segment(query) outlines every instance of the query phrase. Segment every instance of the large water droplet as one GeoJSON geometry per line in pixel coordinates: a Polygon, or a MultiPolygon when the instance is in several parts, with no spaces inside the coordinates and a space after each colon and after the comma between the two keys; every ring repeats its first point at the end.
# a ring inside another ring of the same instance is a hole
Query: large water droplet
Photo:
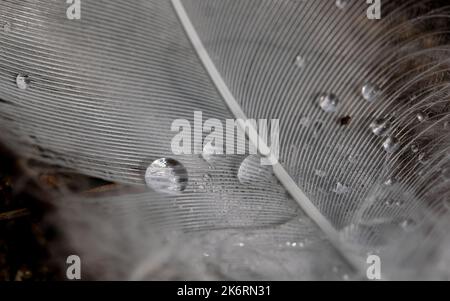
{"type": "Polygon", "coordinates": [[[378,95],[379,93],[379,87],[373,84],[367,83],[362,88],[362,95],[364,99],[370,102],[374,101],[378,95]]]}
{"type": "Polygon", "coordinates": [[[18,88],[22,90],[26,90],[28,87],[30,83],[30,78],[26,75],[18,74],[16,78],[16,83],[18,88]]]}
{"type": "Polygon", "coordinates": [[[394,153],[399,149],[400,145],[398,141],[395,137],[388,137],[383,143],[383,147],[386,152],[390,154],[394,153]]]}
{"type": "Polygon", "coordinates": [[[188,181],[188,174],[184,166],[176,160],[168,158],[162,158],[154,161],[147,169],[145,175],[145,180],[147,185],[155,190],[159,192],[167,193],[171,194],[179,192],[184,191],[187,185],[188,181]]]}
{"type": "Polygon", "coordinates": [[[267,183],[276,183],[277,181],[275,175],[274,175],[272,166],[268,165],[261,165],[261,157],[256,155],[250,155],[242,162],[239,168],[238,173],[238,178],[241,184],[267,183]]]}
{"type": "Polygon", "coordinates": [[[336,95],[329,93],[331,94],[323,94],[319,96],[319,104],[323,111],[328,112],[328,113],[335,112],[339,103],[339,100],[336,95]]]}
{"type": "Polygon", "coordinates": [[[390,122],[384,119],[380,118],[379,118],[370,124],[370,127],[373,133],[378,136],[382,136],[380,137],[387,135],[390,129],[390,122]]]}

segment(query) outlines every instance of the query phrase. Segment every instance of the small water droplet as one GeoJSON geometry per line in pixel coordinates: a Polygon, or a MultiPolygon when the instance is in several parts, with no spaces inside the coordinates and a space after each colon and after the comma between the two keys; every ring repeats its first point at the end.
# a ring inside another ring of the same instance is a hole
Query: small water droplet
{"type": "Polygon", "coordinates": [[[2,22],[1,27],[2,30],[6,33],[10,32],[11,30],[11,24],[9,22],[5,21],[6,22],[2,22]]]}
{"type": "Polygon", "coordinates": [[[333,191],[334,193],[339,194],[343,194],[348,192],[349,190],[349,188],[348,187],[344,185],[339,182],[336,185],[336,186],[333,191]]]}
{"type": "Polygon", "coordinates": [[[349,155],[348,159],[349,163],[353,164],[357,162],[358,160],[358,156],[354,155],[349,155]]]}
{"type": "Polygon", "coordinates": [[[321,177],[321,178],[326,176],[326,172],[322,170],[316,169],[315,171],[315,175],[319,177],[321,177]]]}
{"type": "Polygon", "coordinates": [[[382,137],[387,135],[390,129],[390,122],[384,119],[380,118],[369,124],[372,131],[375,135],[380,136],[382,137]]]}
{"type": "Polygon", "coordinates": [[[350,279],[349,275],[345,274],[342,276],[342,278],[344,281],[348,281],[350,279]]]}
{"type": "Polygon", "coordinates": [[[157,191],[171,194],[179,192],[184,191],[187,185],[188,179],[188,175],[186,170],[182,164],[177,161],[173,159],[167,158],[162,158],[154,161],[147,169],[145,175],[145,180],[147,185],[157,191]]]}
{"type": "Polygon", "coordinates": [[[396,182],[395,178],[390,178],[388,179],[383,183],[387,186],[391,186],[395,184],[396,182]]]}
{"type": "Polygon", "coordinates": [[[300,55],[298,55],[295,60],[295,63],[296,67],[300,68],[304,68],[306,62],[304,58],[300,55]]]}
{"type": "Polygon", "coordinates": [[[310,119],[307,117],[301,117],[300,121],[300,125],[306,127],[308,127],[310,123],[310,119]]]}
{"type": "Polygon", "coordinates": [[[421,122],[422,122],[426,120],[426,115],[424,113],[420,112],[421,113],[417,113],[416,117],[420,123],[421,122]]]}
{"type": "Polygon", "coordinates": [[[400,207],[402,207],[404,205],[404,201],[400,200],[395,202],[395,206],[400,207]]]}
{"type": "Polygon", "coordinates": [[[204,258],[205,257],[209,257],[210,255],[207,253],[203,253],[204,258]]]}
{"type": "Polygon", "coordinates": [[[414,220],[410,219],[406,219],[400,222],[400,226],[401,226],[403,230],[408,232],[412,230],[415,226],[416,224],[414,220]]]}
{"type": "Polygon", "coordinates": [[[386,202],[385,200],[385,205],[388,206],[393,206],[395,204],[394,200],[390,199],[389,198],[386,202]]]}
{"type": "Polygon", "coordinates": [[[383,147],[386,152],[390,154],[394,153],[398,150],[400,146],[397,139],[394,137],[388,137],[383,143],[383,147]]]}
{"type": "Polygon", "coordinates": [[[329,93],[331,94],[321,94],[319,97],[319,104],[323,111],[330,113],[335,112],[339,103],[339,100],[336,95],[329,93]]]}
{"type": "Polygon", "coordinates": [[[411,146],[411,150],[413,153],[417,153],[419,150],[419,145],[418,147],[417,143],[413,143],[411,146]]]}
{"type": "Polygon", "coordinates": [[[277,180],[273,172],[272,166],[268,165],[261,165],[261,157],[257,155],[250,155],[242,161],[238,171],[238,178],[240,183],[243,184],[266,183],[276,183],[277,180]]]}
{"type": "Polygon", "coordinates": [[[425,164],[427,163],[429,159],[428,155],[424,152],[420,153],[418,157],[419,161],[421,164],[425,164]]]}
{"type": "Polygon", "coordinates": [[[243,247],[246,245],[242,242],[239,242],[238,245],[239,247],[243,247]]]}
{"type": "Polygon", "coordinates": [[[349,0],[336,0],[336,2],[335,2],[337,7],[340,9],[345,9],[347,6],[349,2],[349,0]]]}
{"type": "Polygon", "coordinates": [[[367,83],[362,88],[361,92],[364,99],[370,102],[374,101],[378,95],[379,93],[379,87],[373,84],[367,83]]]}
{"type": "Polygon", "coordinates": [[[18,88],[22,90],[26,90],[28,87],[30,83],[30,80],[29,76],[21,74],[18,74],[16,78],[16,84],[18,88]]]}

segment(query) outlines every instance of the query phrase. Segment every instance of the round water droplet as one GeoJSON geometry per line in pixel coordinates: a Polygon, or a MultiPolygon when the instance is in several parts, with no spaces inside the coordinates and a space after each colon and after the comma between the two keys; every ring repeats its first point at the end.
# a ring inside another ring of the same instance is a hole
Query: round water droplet
{"type": "Polygon", "coordinates": [[[336,186],[333,191],[334,193],[338,194],[342,194],[347,193],[350,189],[346,186],[338,182],[336,185],[336,186]]]}
{"type": "Polygon", "coordinates": [[[422,122],[426,120],[426,115],[423,113],[421,112],[417,114],[416,117],[420,123],[421,122],[422,122]]]}
{"type": "Polygon", "coordinates": [[[380,136],[382,137],[387,135],[390,129],[390,122],[384,119],[380,118],[381,119],[377,119],[369,125],[372,131],[375,135],[380,136]]]}
{"type": "Polygon", "coordinates": [[[295,63],[296,67],[300,68],[304,68],[306,62],[304,58],[300,55],[298,55],[295,60],[295,63]]]}
{"type": "Polygon", "coordinates": [[[379,93],[379,87],[373,84],[367,83],[362,88],[361,92],[364,99],[370,102],[374,101],[377,97],[379,93]]]}
{"type": "Polygon", "coordinates": [[[417,143],[413,143],[411,146],[411,150],[413,153],[417,153],[419,150],[419,145],[418,147],[417,143]]]}
{"type": "Polygon", "coordinates": [[[275,175],[274,175],[272,166],[268,165],[261,165],[261,157],[256,155],[251,155],[244,159],[239,168],[238,173],[238,178],[241,184],[245,184],[266,183],[276,183],[277,181],[275,175]]]}
{"type": "Polygon", "coordinates": [[[349,0],[336,0],[336,2],[335,2],[337,7],[340,9],[345,9],[349,3],[349,0]]]}
{"type": "Polygon", "coordinates": [[[339,100],[336,95],[332,94],[323,94],[319,96],[319,104],[323,111],[330,113],[335,112],[339,103],[339,100]]]}
{"type": "Polygon", "coordinates": [[[383,143],[383,147],[386,152],[390,154],[394,153],[398,150],[400,146],[397,139],[394,137],[388,137],[383,143]]]}
{"type": "Polygon", "coordinates": [[[188,182],[188,174],[184,166],[176,160],[168,158],[162,158],[153,162],[147,169],[145,175],[145,180],[147,185],[155,190],[159,192],[167,193],[171,194],[180,192],[185,190],[188,182]]]}
{"type": "Polygon", "coordinates": [[[30,80],[28,76],[26,75],[18,74],[16,78],[16,83],[18,88],[22,90],[26,90],[28,87],[30,83],[30,80]]]}

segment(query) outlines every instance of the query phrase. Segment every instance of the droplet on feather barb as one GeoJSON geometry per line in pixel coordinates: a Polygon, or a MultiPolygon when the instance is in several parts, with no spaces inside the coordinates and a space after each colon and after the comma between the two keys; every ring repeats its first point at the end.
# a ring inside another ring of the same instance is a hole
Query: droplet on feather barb
{"type": "Polygon", "coordinates": [[[394,153],[398,150],[400,146],[397,139],[394,137],[388,137],[383,143],[383,147],[386,152],[390,154],[394,153]]]}
{"type": "Polygon", "coordinates": [[[336,0],[336,3],[335,1],[336,6],[340,9],[344,9],[348,6],[349,2],[349,0],[336,0]]]}
{"type": "Polygon", "coordinates": [[[381,137],[386,136],[390,129],[390,122],[382,118],[378,118],[380,119],[377,119],[370,124],[370,128],[375,135],[381,137]]]}
{"type": "Polygon", "coordinates": [[[1,24],[1,28],[3,32],[7,33],[11,31],[11,24],[8,22],[6,21],[1,24]]]}
{"type": "Polygon", "coordinates": [[[336,112],[338,104],[339,104],[339,100],[337,96],[331,93],[327,94],[321,94],[319,97],[319,105],[324,112],[331,113],[336,112]]]}
{"type": "Polygon", "coordinates": [[[374,101],[377,97],[379,93],[379,87],[373,84],[368,83],[363,86],[361,91],[363,98],[369,102],[370,102],[374,101]]]}
{"type": "Polygon", "coordinates": [[[188,175],[187,171],[183,165],[179,162],[173,159],[167,158],[162,158],[154,161],[147,169],[145,175],[145,181],[148,186],[156,191],[164,193],[172,194],[180,192],[185,190],[188,182],[188,175]]]}
{"type": "Polygon", "coordinates": [[[341,183],[339,181],[336,185],[336,186],[333,191],[334,193],[339,194],[343,194],[348,192],[349,190],[349,188],[341,183]]]}
{"type": "Polygon", "coordinates": [[[418,113],[417,113],[416,117],[419,122],[424,122],[426,119],[426,114],[425,114],[421,112],[420,112],[418,113]]]}
{"type": "Polygon", "coordinates": [[[300,55],[298,55],[295,60],[295,66],[301,69],[304,68],[306,62],[304,58],[300,55]]]}
{"type": "Polygon", "coordinates": [[[30,79],[28,75],[18,74],[16,78],[16,84],[18,88],[22,90],[26,90],[29,86],[30,82],[30,79]]]}

